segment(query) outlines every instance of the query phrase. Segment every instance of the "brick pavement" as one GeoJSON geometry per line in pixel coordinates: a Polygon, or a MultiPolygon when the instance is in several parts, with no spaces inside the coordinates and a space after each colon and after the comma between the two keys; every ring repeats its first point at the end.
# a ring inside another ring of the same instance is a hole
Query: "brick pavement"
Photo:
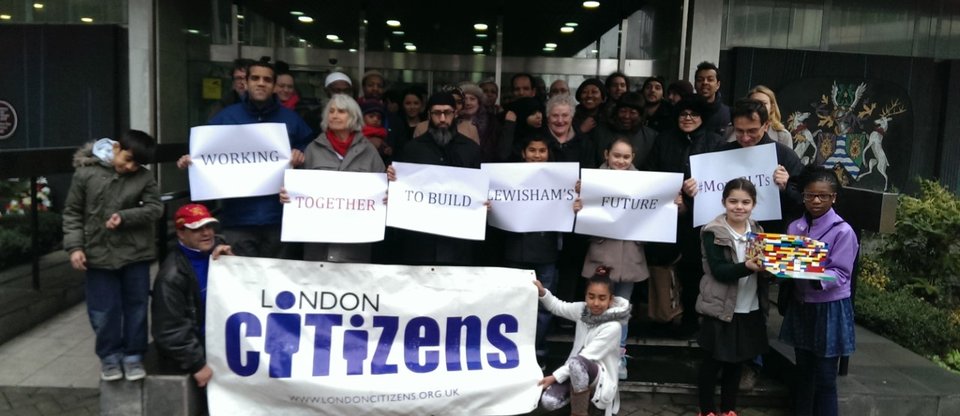
{"type": "Polygon", "coordinates": [[[85,388],[16,387],[5,386],[0,388],[0,415],[5,416],[94,416],[99,414],[99,393],[97,389],[85,388]]]}

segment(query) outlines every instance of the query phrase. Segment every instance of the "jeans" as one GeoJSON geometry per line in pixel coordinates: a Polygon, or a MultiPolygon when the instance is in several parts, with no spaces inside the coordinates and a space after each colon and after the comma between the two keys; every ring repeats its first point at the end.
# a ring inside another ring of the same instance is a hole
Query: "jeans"
{"type": "Polygon", "coordinates": [[[838,416],[837,381],[839,357],[818,357],[810,351],[801,349],[795,349],[798,377],[796,391],[795,415],[804,416],[808,415],[827,416],[838,416]]]}
{"type": "Polygon", "coordinates": [[[124,266],[117,270],[111,270],[91,268],[87,270],[86,296],[88,315],[96,337],[95,351],[103,364],[118,364],[122,361],[127,362],[139,362],[147,348],[147,315],[149,296],[149,262],[138,262],[124,266]]]}
{"type": "MultiPolygon", "coordinates": [[[[629,302],[631,299],[635,283],[633,282],[616,282],[613,284],[612,291],[614,296],[621,297],[625,299],[629,302]]],[[[628,332],[628,324],[624,324],[621,329],[620,347],[625,349],[628,332]]]]}
{"type": "MultiPolygon", "coordinates": [[[[558,278],[558,270],[555,263],[538,264],[522,263],[517,263],[509,262],[508,267],[534,270],[537,278],[546,289],[555,294],[557,289],[558,278]]],[[[538,302],[537,326],[536,331],[535,346],[538,356],[542,356],[546,355],[545,339],[552,319],[552,313],[547,310],[538,302]]]]}

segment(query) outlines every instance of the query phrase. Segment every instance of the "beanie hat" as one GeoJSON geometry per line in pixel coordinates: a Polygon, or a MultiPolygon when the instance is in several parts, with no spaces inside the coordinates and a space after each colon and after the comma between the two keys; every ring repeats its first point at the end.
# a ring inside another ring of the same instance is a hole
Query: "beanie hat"
{"type": "Polygon", "coordinates": [[[433,107],[437,105],[448,105],[454,108],[456,107],[456,100],[450,92],[437,92],[430,96],[427,102],[426,109],[429,111],[433,107]]]}

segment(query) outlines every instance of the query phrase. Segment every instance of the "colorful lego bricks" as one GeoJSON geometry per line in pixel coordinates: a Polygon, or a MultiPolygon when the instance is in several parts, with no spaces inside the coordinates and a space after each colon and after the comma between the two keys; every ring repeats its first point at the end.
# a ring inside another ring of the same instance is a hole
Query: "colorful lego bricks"
{"type": "Polygon", "coordinates": [[[794,235],[767,233],[749,233],[748,238],[747,257],[760,257],[766,270],[780,278],[811,279],[833,281],[834,277],[824,274],[824,265],[828,255],[828,244],[807,237],[794,235]]]}

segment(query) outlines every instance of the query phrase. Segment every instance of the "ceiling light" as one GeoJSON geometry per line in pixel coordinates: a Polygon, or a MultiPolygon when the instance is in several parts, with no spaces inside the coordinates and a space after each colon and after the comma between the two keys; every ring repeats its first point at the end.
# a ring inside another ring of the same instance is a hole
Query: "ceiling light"
{"type": "Polygon", "coordinates": [[[307,43],[306,39],[300,38],[299,37],[299,42],[303,43],[307,43]]]}
{"type": "Polygon", "coordinates": [[[399,27],[401,26],[401,22],[398,20],[387,20],[386,23],[388,26],[393,27],[399,27]]]}
{"type": "Polygon", "coordinates": [[[409,45],[405,45],[405,49],[408,51],[416,51],[417,49],[415,45],[411,44],[409,45]]]}
{"type": "Polygon", "coordinates": [[[369,23],[367,19],[363,19],[363,24],[365,25],[369,23]]]}
{"type": "Polygon", "coordinates": [[[560,28],[560,32],[563,33],[567,34],[572,33],[576,30],[575,29],[574,27],[565,26],[560,28]]]}
{"type": "Polygon", "coordinates": [[[556,48],[557,46],[557,44],[555,43],[545,43],[545,47],[548,48],[556,48]]]}
{"type": "Polygon", "coordinates": [[[393,35],[402,36],[406,33],[403,31],[393,31],[391,32],[393,35]]]}
{"type": "Polygon", "coordinates": [[[551,52],[555,51],[555,48],[545,47],[544,46],[543,51],[547,52],[551,52]]]}
{"type": "Polygon", "coordinates": [[[483,47],[478,45],[474,45],[472,49],[474,53],[475,52],[483,52],[483,47]]]}
{"type": "Polygon", "coordinates": [[[592,48],[591,53],[596,54],[599,52],[597,49],[593,49],[592,48]]]}
{"type": "Polygon", "coordinates": [[[342,39],[335,39],[337,40],[332,40],[334,44],[335,43],[340,44],[340,43],[344,43],[344,40],[342,39]]]}
{"type": "Polygon", "coordinates": [[[240,14],[239,14],[235,17],[239,20],[243,20],[245,17],[244,15],[240,14]]]}
{"type": "Polygon", "coordinates": [[[306,16],[299,16],[298,19],[301,22],[306,23],[310,23],[314,22],[314,19],[312,17],[306,16]]]}
{"type": "Polygon", "coordinates": [[[596,8],[600,6],[600,2],[598,1],[584,1],[582,5],[583,5],[584,8],[592,9],[590,8],[596,8]]]}
{"type": "Polygon", "coordinates": [[[198,34],[200,33],[199,30],[195,29],[187,29],[187,32],[191,34],[198,34]]]}
{"type": "Polygon", "coordinates": [[[415,45],[411,42],[404,42],[404,44],[403,42],[404,46],[410,46],[415,45]]]}
{"type": "Polygon", "coordinates": [[[488,36],[487,34],[483,33],[477,33],[476,36],[478,38],[487,38],[488,36]]]}
{"type": "Polygon", "coordinates": [[[485,31],[488,29],[488,25],[484,23],[477,23],[473,25],[474,29],[478,31],[485,31]]]}
{"type": "Polygon", "coordinates": [[[81,17],[80,20],[85,23],[93,23],[94,19],[90,17],[81,17]]]}
{"type": "Polygon", "coordinates": [[[44,4],[40,3],[34,3],[33,6],[36,9],[42,9],[44,8],[44,4]]]}
{"type": "Polygon", "coordinates": [[[338,35],[332,34],[328,34],[327,36],[326,34],[326,39],[333,41],[340,39],[338,35]]]}
{"type": "Polygon", "coordinates": [[[350,48],[349,50],[348,48],[348,52],[352,53],[356,53],[358,50],[354,48],[350,48]]]}
{"type": "Polygon", "coordinates": [[[299,11],[290,11],[290,14],[294,16],[303,16],[304,14],[303,12],[299,11]]]}
{"type": "Polygon", "coordinates": [[[577,27],[578,25],[578,23],[574,22],[568,22],[564,24],[564,26],[571,27],[577,27]]]}
{"type": "Polygon", "coordinates": [[[12,16],[7,14],[0,14],[0,20],[11,20],[12,18],[12,16]]]}

